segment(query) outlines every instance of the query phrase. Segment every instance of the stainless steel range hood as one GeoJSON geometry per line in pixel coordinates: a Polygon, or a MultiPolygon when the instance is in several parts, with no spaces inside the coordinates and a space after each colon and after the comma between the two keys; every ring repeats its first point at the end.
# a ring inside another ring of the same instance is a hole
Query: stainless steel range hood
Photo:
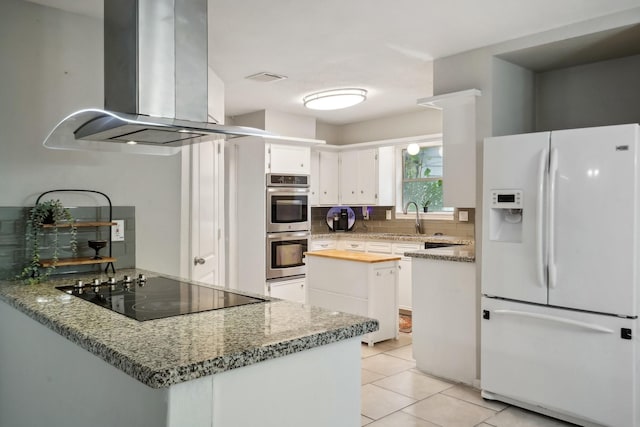
{"type": "Polygon", "coordinates": [[[84,109],[71,114],[57,125],[44,142],[45,147],[56,149],[130,152],[146,154],[170,155],[177,153],[182,145],[220,138],[239,136],[272,136],[261,129],[218,125],[208,113],[208,81],[209,75],[207,49],[207,0],[109,0],[104,2],[104,51],[105,109],[84,109]]]}

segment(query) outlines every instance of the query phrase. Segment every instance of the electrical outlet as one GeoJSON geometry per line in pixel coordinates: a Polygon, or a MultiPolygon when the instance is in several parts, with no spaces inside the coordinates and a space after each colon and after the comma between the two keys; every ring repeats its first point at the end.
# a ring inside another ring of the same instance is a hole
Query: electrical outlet
{"type": "Polygon", "coordinates": [[[458,220],[461,222],[466,222],[470,219],[468,219],[468,213],[470,212],[461,210],[459,211],[458,212],[458,220]]]}
{"type": "Polygon", "coordinates": [[[124,220],[114,220],[112,221],[117,224],[111,227],[111,238],[112,242],[119,241],[124,241],[125,239],[125,233],[124,235],[125,229],[124,220]]]}
{"type": "Polygon", "coordinates": [[[386,220],[391,220],[392,215],[392,211],[390,210],[386,210],[386,220]]]}
{"type": "Polygon", "coordinates": [[[363,219],[365,220],[369,220],[369,214],[367,205],[362,207],[362,211],[363,219]]]}

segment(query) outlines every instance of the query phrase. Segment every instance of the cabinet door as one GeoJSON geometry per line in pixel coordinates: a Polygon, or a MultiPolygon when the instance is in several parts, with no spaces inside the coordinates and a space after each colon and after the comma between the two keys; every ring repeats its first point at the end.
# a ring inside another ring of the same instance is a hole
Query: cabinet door
{"type": "Polygon", "coordinates": [[[344,205],[358,204],[359,202],[358,192],[359,180],[359,151],[346,151],[341,153],[340,164],[340,202],[344,205]]]}
{"type": "Polygon", "coordinates": [[[323,151],[319,153],[319,168],[320,184],[319,201],[321,205],[339,205],[339,186],[340,182],[339,171],[339,154],[336,152],[323,151]]]}
{"type": "Polygon", "coordinates": [[[320,190],[320,153],[317,151],[311,151],[310,168],[310,188],[309,203],[313,206],[317,206],[320,202],[319,196],[320,190]]]}
{"type": "Polygon", "coordinates": [[[412,310],[412,295],[411,282],[412,278],[411,269],[411,258],[403,256],[405,252],[413,251],[421,249],[421,245],[409,243],[393,243],[393,254],[403,257],[399,262],[399,275],[398,279],[399,283],[398,287],[399,289],[399,309],[412,310]]]}
{"type": "Polygon", "coordinates": [[[377,149],[357,150],[357,180],[356,199],[358,204],[366,204],[368,205],[377,204],[378,178],[378,160],[377,149]]]}
{"type": "Polygon", "coordinates": [[[374,268],[373,275],[369,290],[369,316],[379,320],[379,330],[372,334],[375,341],[398,337],[398,303],[397,280],[397,271],[395,266],[391,267],[374,268]]]}
{"type": "Polygon", "coordinates": [[[269,296],[282,299],[296,302],[305,303],[305,282],[304,278],[299,280],[294,280],[278,282],[274,282],[267,284],[267,288],[269,296]]]}
{"type": "Polygon", "coordinates": [[[366,247],[365,242],[360,241],[346,240],[339,240],[337,244],[337,249],[341,250],[361,252],[365,252],[366,247]]]}
{"type": "Polygon", "coordinates": [[[285,145],[271,144],[269,152],[269,171],[273,173],[310,174],[311,171],[310,166],[310,148],[290,145],[285,145]]]}

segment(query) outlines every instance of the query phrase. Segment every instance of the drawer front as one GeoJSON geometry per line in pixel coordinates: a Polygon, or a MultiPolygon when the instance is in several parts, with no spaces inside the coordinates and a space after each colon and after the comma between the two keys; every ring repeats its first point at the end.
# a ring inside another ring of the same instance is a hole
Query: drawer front
{"type": "Polygon", "coordinates": [[[368,316],[368,300],[363,299],[315,289],[309,289],[308,294],[308,304],[321,307],[330,310],[343,312],[363,316],[368,316]]]}
{"type": "Polygon", "coordinates": [[[367,250],[367,252],[387,254],[391,254],[392,252],[392,247],[391,243],[387,242],[367,242],[366,246],[367,250]]]}
{"type": "Polygon", "coordinates": [[[318,240],[316,241],[311,241],[310,246],[312,251],[316,250],[335,249],[336,249],[338,243],[334,240],[318,240]]]}
{"type": "Polygon", "coordinates": [[[404,243],[400,244],[398,243],[394,243],[393,246],[393,254],[395,255],[404,256],[404,252],[409,252],[419,250],[422,248],[422,244],[410,244],[404,243]]]}
{"type": "Polygon", "coordinates": [[[365,252],[366,249],[365,242],[359,241],[345,240],[341,240],[338,242],[338,246],[337,248],[342,250],[353,251],[365,252]]]}

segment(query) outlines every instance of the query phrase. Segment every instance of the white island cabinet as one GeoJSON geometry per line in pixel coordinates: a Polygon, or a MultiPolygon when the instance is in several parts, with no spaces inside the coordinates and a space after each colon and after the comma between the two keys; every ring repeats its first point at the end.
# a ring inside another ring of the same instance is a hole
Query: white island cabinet
{"type": "Polygon", "coordinates": [[[332,310],[374,318],[379,321],[379,330],[362,336],[362,341],[373,347],[376,342],[398,338],[398,261],[401,257],[390,255],[382,255],[339,250],[320,250],[306,253],[307,273],[307,300],[308,304],[332,310]]]}
{"type": "MultiPolygon", "coordinates": [[[[361,335],[377,330],[377,323],[371,319],[280,300],[140,322],[57,290],[53,286],[74,283],[75,277],[29,286],[0,281],[0,426],[23,427],[39,426],[92,427],[132,426],[143,427],[217,427],[358,426],[360,421],[360,389],[361,335]]],[[[149,278],[154,273],[141,270],[120,270],[120,274],[136,275],[142,272],[149,278]]],[[[93,276],[76,276],[88,283],[93,276]]]]}

